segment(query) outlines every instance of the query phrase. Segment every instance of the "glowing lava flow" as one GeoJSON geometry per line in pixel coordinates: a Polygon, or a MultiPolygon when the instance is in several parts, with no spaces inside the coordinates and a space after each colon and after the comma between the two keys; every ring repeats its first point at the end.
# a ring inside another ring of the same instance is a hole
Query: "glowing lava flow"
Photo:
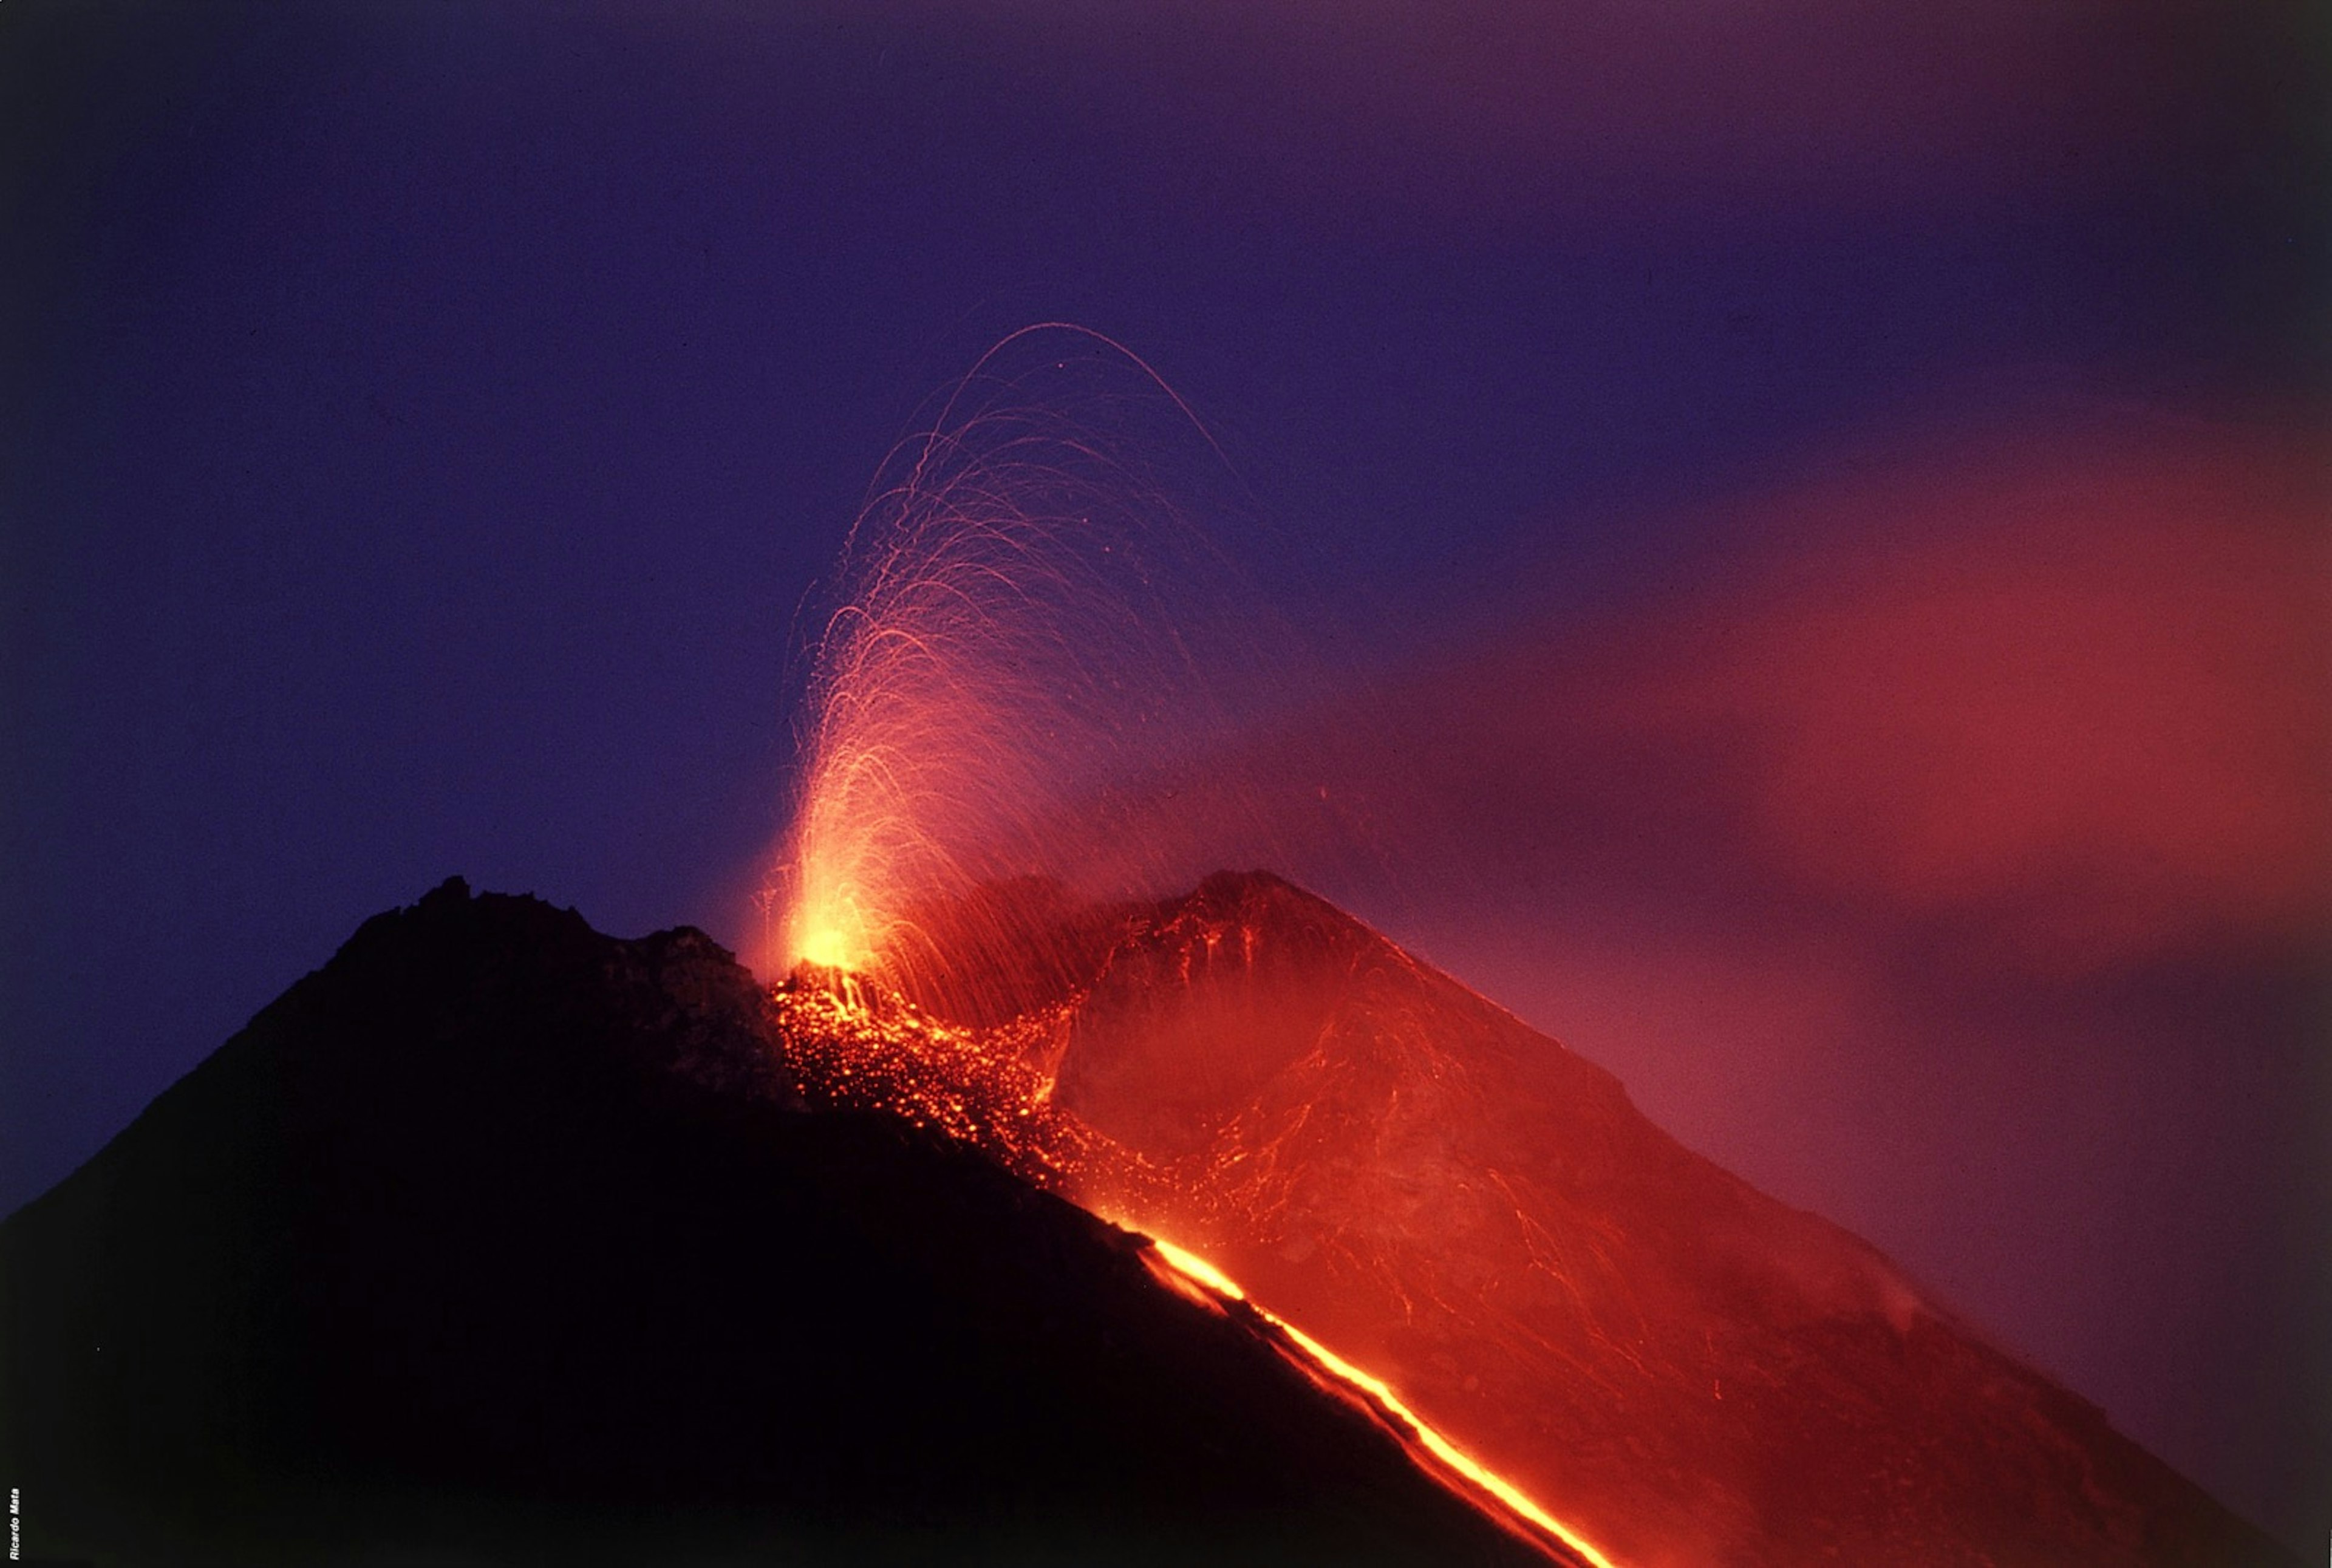
{"type": "MultiPolygon", "coordinates": [[[[1518,1519],[1545,1534],[1592,1568],[1616,1568],[1610,1560],[1540,1506],[1524,1492],[1459,1449],[1406,1405],[1387,1383],[1349,1362],[1299,1329],[1250,1300],[1234,1281],[1203,1258],[1153,1236],[1144,1255],[1161,1281],[1186,1297],[1221,1311],[1223,1302],[1238,1303],[1301,1353],[1290,1358],[1319,1382],[1332,1382],[1388,1422],[1398,1436],[1425,1451],[1451,1478],[1490,1497],[1518,1519]]],[[[1524,1539],[1536,1539],[1523,1529],[1524,1539]]]]}
{"type": "MultiPolygon", "coordinates": [[[[1100,1190],[1120,1204],[1155,1210],[1163,1202],[1163,1172],[1056,1108],[1047,1062],[1066,1007],[982,1029],[947,1023],[856,977],[807,966],[769,993],[796,1095],[827,1108],[880,1112],[976,1148],[1038,1186],[1088,1201],[1100,1190]]],[[[1248,1298],[1243,1289],[1205,1258],[1151,1237],[1143,1257],[1160,1281],[1198,1305],[1220,1312],[1237,1303],[1286,1357],[1325,1391],[1353,1401],[1384,1424],[1429,1469],[1505,1520],[1523,1538],[1546,1548],[1550,1541],[1591,1568],[1614,1568],[1610,1560],[1511,1483],[1475,1460],[1420,1418],[1389,1386],[1248,1298]]]]}

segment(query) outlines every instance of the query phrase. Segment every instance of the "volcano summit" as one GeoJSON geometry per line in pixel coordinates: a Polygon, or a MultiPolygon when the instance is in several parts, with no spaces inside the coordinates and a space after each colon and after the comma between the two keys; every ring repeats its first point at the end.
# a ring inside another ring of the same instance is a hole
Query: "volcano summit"
{"type": "Polygon", "coordinates": [[[371,923],[64,1182],[0,1225],[0,1459],[24,1496],[26,1552],[107,1562],[916,1561],[2216,1564],[2289,1559],[2065,1391],[1975,1336],[1851,1236],[1763,1197],[1659,1133],[1608,1076],[1324,903],[1271,876],[1248,874],[1157,904],[1089,908],[1037,885],[1003,889],[1046,961],[946,995],[893,996],[850,974],[806,970],[768,991],[700,932],[616,942],[536,900],[471,895],[458,882],[371,923]]]}

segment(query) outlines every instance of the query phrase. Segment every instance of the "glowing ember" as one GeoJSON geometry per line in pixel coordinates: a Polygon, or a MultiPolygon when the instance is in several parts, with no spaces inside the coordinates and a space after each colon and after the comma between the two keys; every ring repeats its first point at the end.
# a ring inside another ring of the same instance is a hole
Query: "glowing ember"
{"type": "Polygon", "coordinates": [[[1095,1150],[1108,1143],[1051,1104],[1052,1079],[1045,1064],[1055,1056],[1065,1020],[1059,1009],[1021,1018],[1002,1028],[974,1028],[941,1020],[855,974],[805,966],[770,993],[774,1018],[788,1045],[792,1093],[823,1108],[881,1112],[977,1148],[1027,1180],[1053,1188],[1096,1166],[1130,1173],[1146,1169],[1138,1158],[1112,1145],[1105,1159],[1095,1159],[1095,1150]]]}

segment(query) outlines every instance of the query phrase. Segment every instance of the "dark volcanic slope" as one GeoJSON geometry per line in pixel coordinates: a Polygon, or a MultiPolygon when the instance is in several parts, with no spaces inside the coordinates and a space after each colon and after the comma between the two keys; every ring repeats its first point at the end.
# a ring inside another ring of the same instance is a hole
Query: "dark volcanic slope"
{"type": "Polygon", "coordinates": [[[2291,1556],[2110,1427],[2098,1410],[1984,1341],[1854,1236],[1774,1200],[1677,1144],[1634,1109],[1617,1081],[1321,900],[1275,876],[1219,875],[1136,919],[1075,1000],[1051,1104],[1167,1179],[1117,1200],[1106,1170],[1079,1171],[1069,1190],[1206,1253],[1264,1304],[1393,1383],[1412,1406],[1617,1559],[1644,1568],[1705,1563],[1767,1568],[1830,1562],[1972,1568],[2203,1568],[2293,1563],[2291,1556]]]}
{"type": "Polygon", "coordinates": [[[124,1562],[683,1561],[756,1547],[786,1559],[1479,1563],[1540,1560],[1419,1473],[1368,1420],[1314,1392],[1243,1324],[1199,1310],[1152,1282],[1132,1239],[970,1156],[868,1118],[791,1113],[769,1097],[762,1013],[748,975],[693,932],[616,942],[534,900],[484,896],[451,883],[410,910],[378,917],[58,1189],[0,1225],[0,1462],[24,1498],[26,1554],[124,1562]]]}

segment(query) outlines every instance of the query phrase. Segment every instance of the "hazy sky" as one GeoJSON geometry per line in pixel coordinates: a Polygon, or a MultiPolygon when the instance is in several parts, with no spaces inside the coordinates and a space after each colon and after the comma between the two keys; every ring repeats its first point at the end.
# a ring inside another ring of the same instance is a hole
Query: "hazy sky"
{"type": "Polygon", "coordinates": [[[885,451],[991,341],[1030,320],[1077,320],[1138,350],[1190,400],[1235,463],[1254,513],[1221,542],[1358,680],[1245,746],[1259,774],[1330,794],[1373,858],[1292,849],[1293,869],[1615,1072],[1664,1126],[1781,1196],[1848,1223],[2233,1504],[2316,1551],[2332,1527],[2332,1088],[2327,1078],[2327,38],[2309,7],[2191,4],[1561,7],[1359,5],[107,5],[14,0],[0,8],[0,725],[1,1206],[44,1190],[358,925],[450,875],[570,904],[620,935],[687,920],[740,943],[786,797],[788,639],[885,451]]]}

